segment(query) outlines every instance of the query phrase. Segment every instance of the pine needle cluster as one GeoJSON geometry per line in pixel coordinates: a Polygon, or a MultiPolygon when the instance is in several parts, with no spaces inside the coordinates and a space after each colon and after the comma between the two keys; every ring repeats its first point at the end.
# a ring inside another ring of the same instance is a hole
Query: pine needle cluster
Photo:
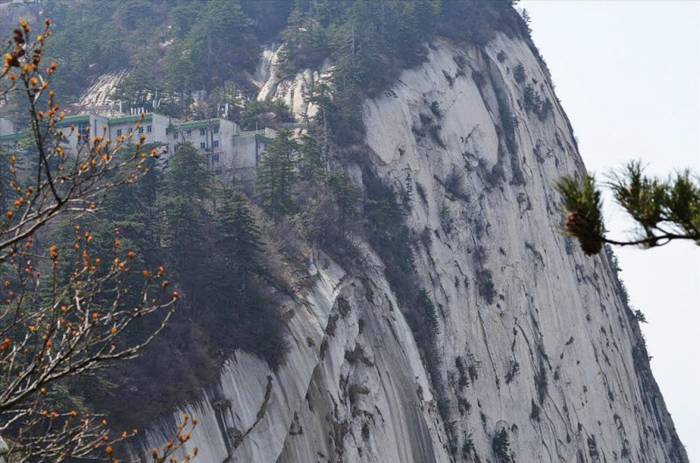
{"type": "Polygon", "coordinates": [[[588,255],[598,254],[605,243],[621,246],[633,245],[648,248],[662,246],[674,240],[691,240],[700,246],[700,179],[688,170],[681,171],[665,180],[645,175],[640,161],[632,161],[622,170],[611,174],[606,185],[611,191],[615,200],[629,215],[638,227],[635,234],[627,240],[614,240],[606,236],[601,212],[602,206],[601,193],[596,185],[594,177],[586,176],[580,181],[567,177],[560,179],[556,186],[562,197],[566,213],[565,232],[578,240],[584,253],[588,255]]]}

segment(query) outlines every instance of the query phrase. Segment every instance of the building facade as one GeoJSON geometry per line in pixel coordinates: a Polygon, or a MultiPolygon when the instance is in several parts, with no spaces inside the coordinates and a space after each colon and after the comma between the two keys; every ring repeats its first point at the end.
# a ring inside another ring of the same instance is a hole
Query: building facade
{"type": "MultiPolygon", "coordinates": [[[[131,136],[130,143],[136,143],[143,135],[145,144],[162,146],[165,153],[164,162],[184,143],[191,143],[198,152],[205,157],[211,170],[225,182],[240,181],[247,190],[251,189],[255,179],[255,169],[266,147],[276,135],[275,131],[269,128],[252,131],[242,131],[235,122],[219,118],[190,121],[183,121],[156,113],[139,114],[110,117],[93,114],[81,114],[66,117],[57,124],[63,136],[63,145],[68,153],[77,154],[86,142],[95,136],[103,136],[111,141],[131,136]]],[[[0,147],[19,149],[23,141],[28,139],[27,133],[15,131],[11,121],[3,118],[0,122],[0,147]]]]}

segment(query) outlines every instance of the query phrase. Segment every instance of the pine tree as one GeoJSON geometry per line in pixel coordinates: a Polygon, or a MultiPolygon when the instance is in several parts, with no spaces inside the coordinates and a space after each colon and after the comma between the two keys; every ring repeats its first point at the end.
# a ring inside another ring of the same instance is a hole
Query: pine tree
{"type": "Polygon", "coordinates": [[[639,246],[647,248],[662,246],[674,240],[690,240],[700,246],[700,178],[687,170],[678,173],[672,178],[664,180],[645,175],[640,162],[636,161],[629,163],[624,171],[611,174],[608,185],[612,191],[615,200],[630,216],[639,228],[637,234],[628,240],[617,240],[608,238],[603,222],[601,192],[597,189],[593,176],[585,176],[581,181],[568,177],[562,178],[555,186],[562,196],[566,214],[565,229],[568,234],[578,239],[584,253],[588,255],[598,254],[605,243],[620,246],[639,246]]]}
{"type": "Polygon", "coordinates": [[[296,178],[296,169],[299,148],[298,143],[291,138],[291,132],[287,130],[280,130],[277,136],[264,153],[257,170],[256,187],[256,193],[260,203],[264,209],[274,217],[279,217],[292,212],[293,206],[291,190],[296,178]]]}
{"type": "Polygon", "coordinates": [[[355,186],[347,174],[342,171],[336,171],[327,175],[326,182],[333,193],[333,196],[338,208],[339,213],[337,219],[341,227],[347,228],[359,218],[360,212],[361,199],[362,199],[360,190],[355,186]]]}
{"type": "Polygon", "coordinates": [[[307,12],[298,7],[293,10],[288,19],[288,25],[283,34],[285,42],[284,56],[288,72],[292,73],[298,69],[319,66],[330,53],[331,49],[328,31],[322,24],[323,18],[318,15],[307,12]]]}
{"type": "Polygon", "coordinates": [[[169,195],[179,195],[186,194],[198,200],[211,199],[211,175],[209,171],[205,159],[197,151],[191,143],[182,143],[173,155],[169,160],[167,166],[164,171],[163,186],[162,191],[169,195]]]}
{"type": "Polygon", "coordinates": [[[265,270],[260,263],[260,254],[262,250],[262,243],[260,239],[260,231],[256,224],[255,219],[248,206],[244,197],[239,193],[229,190],[224,190],[221,195],[221,200],[217,210],[219,229],[217,249],[223,258],[223,271],[228,281],[234,284],[239,295],[243,296],[249,285],[249,279],[265,274],[265,270]]]}
{"type": "Polygon", "coordinates": [[[157,169],[155,159],[151,158],[147,164],[148,172],[135,184],[128,184],[116,189],[113,195],[107,199],[102,209],[101,218],[113,229],[118,229],[121,237],[145,258],[149,257],[154,258],[158,251],[158,228],[151,225],[157,221],[157,209],[156,202],[158,189],[160,181],[160,173],[157,169]]]}
{"type": "MultiPolygon", "coordinates": [[[[53,239],[71,254],[72,244],[76,238],[76,233],[81,236],[87,233],[92,236],[91,252],[104,256],[110,256],[115,253],[114,244],[117,239],[121,250],[135,253],[135,262],[144,267],[151,267],[163,264],[159,255],[159,239],[158,228],[151,225],[157,221],[156,195],[159,181],[159,174],[155,166],[156,160],[152,158],[145,164],[148,170],[137,182],[129,182],[115,175],[109,178],[120,185],[112,189],[110,193],[94,214],[84,215],[78,218],[70,217],[59,225],[53,239]]],[[[82,259],[80,252],[68,256],[62,263],[66,281],[73,265],[82,259]]],[[[140,275],[134,281],[139,281],[140,275]]]]}
{"type": "Polygon", "coordinates": [[[281,318],[275,303],[265,296],[264,285],[259,284],[259,278],[271,280],[262,262],[262,245],[259,231],[245,198],[239,193],[224,189],[221,195],[220,203],[217,209],[218,229],[216,251],[217,257],[212,260],[211,265],[217,269],[213,277],[216,286],[210,295],[209,306],[217,312],[213,320],[220,325],[213,331],[222,331],[224,335],[229,332],[232,325],[235,334],[234,343],[238,346],[263,358],[273,367],[278,366],[283,360],[287,347],[284,334],[285,325],[281,318]]]}
{"type": "Polygon", "coordinates": [[[289,108],[282,100],[270,99],[272,100],[255,101],[249,102],[245,108],[240,120],[240,125],[243,130],[253,130],[276,124],[280,122],[293,122],[294,120],[289,108]],[[271,119],[266,118],[271,115],[271,119]]]}
{"type": "Polygon", "coordinates": [[[189,291],[191,297],[196,298],[200,295],[205,298],[206,289],[211,280],[211,274],[214,270],[208,265],[210,228],[214,220],[209,210],[211,198],[211,176],[204,159],[191,144],[187,143],[180,146],[171,158],[165,171],[161,189],[159,193],[158,204],[163,220],[162,240],[169,260],[180,277],[180,281],[189,291]]]}
{"type": "Polygon", "coordinates": [[[183,23],[181,27],[190,27],[185,37],[175,45],[169,55],[170,73],[174,85],[178,85],[177,80],[185,78],[190,79],[187,83],[188,90],[213,89],[255,62],[259,48],[256,41],[252,22],[242,9],[239,0],[209,0],[202,5],[196,18],[191,24],[183,23]]]}
{"type": "Polygon", "coordinates": [[[375,176],[369,174],[365,179],[366,192],[364,206],[365,224],[369,240],[377,252],[385,254],[381,256],[403,274],[414,274],[415,266],[413,252],[409,244],[411,240],[411,232],[405,224],[406,210],[398,200],[395,192],[391,186],[385,184],[375,176]]]}
{"type": "Polygon", "coordinates": [[[300,154],[299,165],[299,175],[304,180],[313,180],[320,179],[325,175],[325,170],[322,147],[314,136],[306,135],[302,137],[299,149],[300,154]]]}

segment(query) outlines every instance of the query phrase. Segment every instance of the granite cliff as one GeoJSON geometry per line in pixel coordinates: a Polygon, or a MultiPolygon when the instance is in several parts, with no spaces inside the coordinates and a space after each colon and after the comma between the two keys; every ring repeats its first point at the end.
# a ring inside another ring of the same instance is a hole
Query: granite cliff
{"type": "MultiPolygon", "coordinates": [[[[152,425],[143,444],[144,451],[164,438],[185,412],[200,419],[189,447],[199,447],[201,461],[309,462],[314,461],[378,462],[517,461],[570,462],[621,461],[688,461],[651,371],[638,323],[626,303],[609,254],[587,259],[574,243],[561,233],[560,200],[552,185],[560,175],[585,173],[571,126],[556,97],[548,71],[529,40],[499,34],[484,47],[465,47],[438,38],[430,44],[426,63],[403,72],[389,92],[363,103],[363,120],[366,127],[365,149],[371,172],[387,184],[414,192],[406,225],[420,239],[413,249],[418,280],[431,299],[436,317],[434,344],[425,347],[409,325],[390,282],[392,276],[376,249],[358,237],[363,259],[350,265],[337,262],[318,249],[308,261],[309,286],[285,300],[291,348],[284,366],[274,372],[261,360],[242,352],[231,357],[220,372],[220,383],[170,417],[152,425]]],[[[285,100],[300,120],[315,110],[304,98],[306,90],[324,74],[309,70],[284,80],[275,74],[276,50],[267,50],[259,71],[261,97],[285,100]]],[[[360,188],[366,183],[368,166],[347,162],[345,168],[360,188]]]]}

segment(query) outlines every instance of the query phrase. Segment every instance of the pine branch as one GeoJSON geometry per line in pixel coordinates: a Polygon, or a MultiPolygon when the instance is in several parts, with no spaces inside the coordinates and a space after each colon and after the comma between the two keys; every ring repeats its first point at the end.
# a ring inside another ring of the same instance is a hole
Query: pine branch
{"type": "Polygon", "coordinates": [[[590,255],[597,254],[605,243],[620,246],[639,246],[645,248],[664,246],[672,241],[691,240],[700,246],[700,182],[696,176],[685,170],[666,180],[645,176],[643,167],[639,161],[632,161],[622,171],[610,173],[606,186],[612,191],[615,201],[625,210],[638,226],[639,234],[629,239],[612,239],[607,236],[602,219],[602,205],[601,194],[592,176],[586,176],[580,181],[567,177],[561,178],[556,187],[562,196],[564,209],[566,213],[565,232],[578,240],[585,254],[590,255]]]}

